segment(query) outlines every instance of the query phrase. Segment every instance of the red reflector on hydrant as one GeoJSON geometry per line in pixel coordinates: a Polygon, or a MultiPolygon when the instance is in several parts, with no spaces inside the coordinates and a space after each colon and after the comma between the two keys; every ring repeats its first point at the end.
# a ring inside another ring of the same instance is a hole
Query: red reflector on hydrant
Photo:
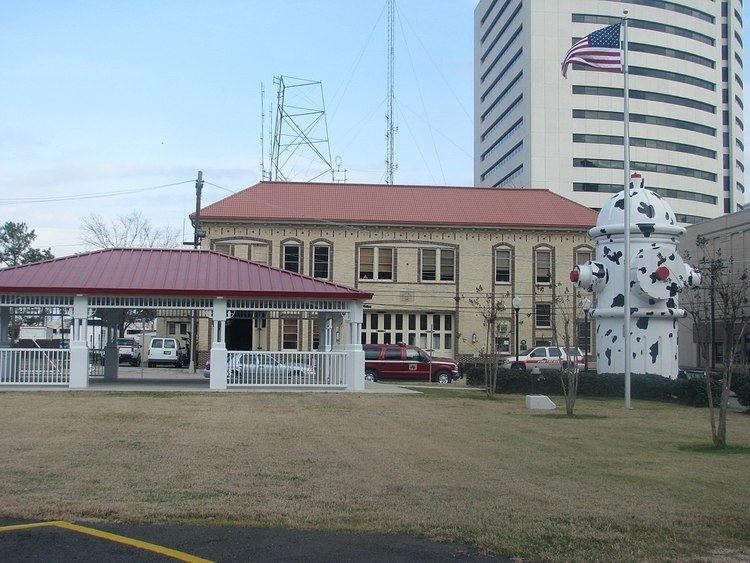
{"type": "Polygon", "coordinates": [[[664,281],[669,278],[670,272],[668,268],[664,266],[661,266],[656,269],[656,276],[660,281],[664,281]]]}

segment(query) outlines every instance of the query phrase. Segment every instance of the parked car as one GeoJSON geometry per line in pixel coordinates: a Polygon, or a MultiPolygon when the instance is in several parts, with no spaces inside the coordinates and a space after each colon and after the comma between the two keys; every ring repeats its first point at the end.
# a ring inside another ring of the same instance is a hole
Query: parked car
{"type": "Polygon", "coordinates": [[[569,362],[574,362],[579,369],[583,369],[585,362],[584,355],[580,348],[570,347],[570,348],[550,346],[538,346],[521,355],[505,358],[501,363],[501,367],[515,369],[530,369],[537,367],[542,370],[558,370],[567,366],[569,362]]]}
{"type": "Polygon", "coordinates": [[[446,384],[460,378],[456,361],[450,358],[432,357],[424,350],[416,346],[400,344],[369,344],[363,346],[365,354],[365,380],[376,381],[380,379],[419,379],[446,384]]]}
{"type": "Polygon", "coordinates": [[[176,367],[183,367],[186,357],[186,352],[179,341],[174,338],[153,338],[150,343],[148,355],[148,367],[154,367],[160,364],[172,365],[176,367]]]}
{"type": "MultiPolygon", "coordinates": [[[[282,362],[274,358],[272,354],[256,354],[230,353],[228,360],[228,371],[230,382],[253,384],[266,384],[270,385],[285,384],[294,381],[299,384],[301,378],[303,385],[305,379],[313,378],[316,373],[315,367],[311,365],[302,363],[282,362]]],[[[210,378],[210,361],[205,364],[203,372],[204,378],[210,378]]]]}
{"type": "Polygon", "coordinates": [[[134,338],[116,338],[116,344],[118,349],[119,363],[126,361],[132,366],[139,366],[141,362],[141,346],[134,338]]]}

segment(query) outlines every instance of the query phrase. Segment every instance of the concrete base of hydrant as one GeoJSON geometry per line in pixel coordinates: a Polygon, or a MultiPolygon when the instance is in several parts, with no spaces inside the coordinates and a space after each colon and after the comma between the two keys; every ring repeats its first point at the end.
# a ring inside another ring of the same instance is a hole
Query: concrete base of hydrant
{"type": "Polygon", "coordinates": [[[551,410],[556,408],[555,404],[548,396],[542,395],[525,395],[525,407],[530,410],[551,410]]]}

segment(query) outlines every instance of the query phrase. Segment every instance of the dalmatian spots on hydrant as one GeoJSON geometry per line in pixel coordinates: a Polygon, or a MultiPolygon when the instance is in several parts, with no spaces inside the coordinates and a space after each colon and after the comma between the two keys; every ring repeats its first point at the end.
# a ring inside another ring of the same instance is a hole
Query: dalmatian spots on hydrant
{"type": "Polygon", "coordinates": [[[601,209],[596,226],[588,232],[595,244],[596,256],[594,260],[575,267],[575,275],[570,275],[577,287],[595,293],[595,306],[589,313],[596,321],[597,368],[601,372],[620,373],[624,371],[624,356],[622,347],[624,295],[624,267],[630,270],[631,368],[632,373],[653,373],[675,378],[678,370],[677,355],[678,334],[677,319],[685,316],[685,311],[679,308],[678,295],[686,287],[700,284],[700,275],[682,260],[675,247],[686,230],[677,225],[675,214],[668,203],[657,194],[644,188],[642,179],[636,175],[630,183],[631,248],[629,261],[624,255],[623,227],[624,221],[624,199],[623,192],[614,195],[601,209]]]}

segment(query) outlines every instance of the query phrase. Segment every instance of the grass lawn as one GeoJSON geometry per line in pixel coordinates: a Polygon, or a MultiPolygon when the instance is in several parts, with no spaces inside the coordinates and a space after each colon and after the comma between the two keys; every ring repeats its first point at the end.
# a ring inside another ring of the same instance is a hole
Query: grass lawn
{"type": "Polygon", "coordinates": [[[720,455],[701,447],[710,441],[706,409],[636,401],[632,412],[624,412],[621,400],[580,399],[575,421],[552,413],[531,414],[523,409],[523,396],[504,396],[489,402],[479,392],[424,389],[425,395],[275,394],[249,393],[207,394],[63,392],[0,392],[0,516],[46,519],[115,519],[129,521],[183,521],[421,534],[429,537],[470,543],[499,553],[537,559],[669,559],[691,556],[750,557],[750,414],[732,413],[729,422],[729,442],[739,447],[720,455]]]}

